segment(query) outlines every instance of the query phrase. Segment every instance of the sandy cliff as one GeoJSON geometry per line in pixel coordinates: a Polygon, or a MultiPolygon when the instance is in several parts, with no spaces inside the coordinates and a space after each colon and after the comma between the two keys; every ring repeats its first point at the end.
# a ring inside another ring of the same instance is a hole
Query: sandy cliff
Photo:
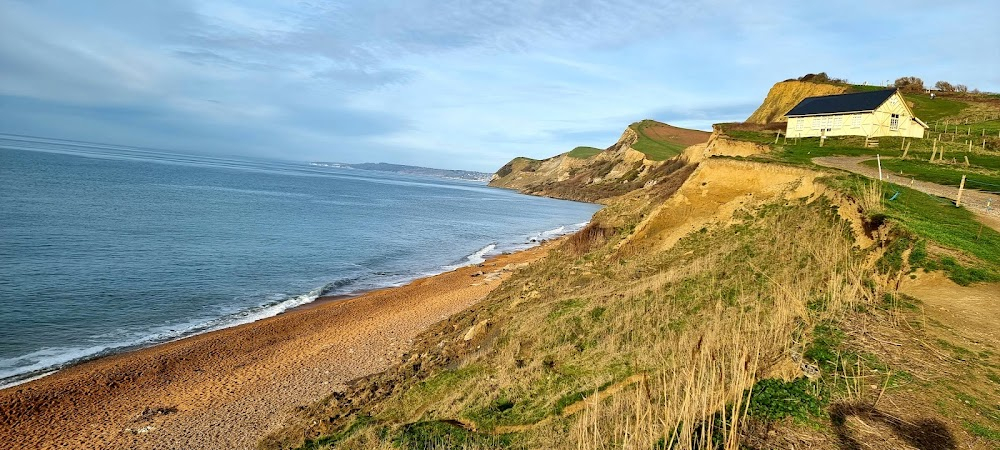
{"type": "Polygon", "coordinates": [[[844,93],[848,87],[835,85],[800,81],[792,81],[777,82],[770,90],[761,106],[745,121],[749,123],[764,124],[775,122],[786,122],[784,114],[805,98],[813,96],[830,95],[844,93]]]}
{"type": "Polygon", "coordinates": [[[641,142],[665,145],[674,145],[680,148],[705,143],[710,138],[710,133],[674,127],[653,121],[642,121],[627,127],[615,144],[595,155],[585,158],[574,157],[568,152],[542,160],[517,157],[497,171],[490,182],[490,186],[514,189],[527,194],[548,196],[583,201],[599,202],[658,182],[662,176],[675,170],[682,164],[675,158],[659,161],[636,149],[641,142]]]}

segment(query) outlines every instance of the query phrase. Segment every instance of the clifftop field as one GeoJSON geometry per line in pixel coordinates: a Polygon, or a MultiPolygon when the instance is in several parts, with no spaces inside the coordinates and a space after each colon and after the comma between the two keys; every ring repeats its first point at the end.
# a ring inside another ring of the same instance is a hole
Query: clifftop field
{"type": "Polygon", "coordinates": [[[604,203],[587,228],[559,242],[545,257],[523,267],[476,305],[435,325],[389,371],[356,380],[324,400],[303,408],[298,418],[260,444],[262,448],[413,449],[557,448],[586,449],[762,449],[785,448],[838,449],[994,449],[1000,447],[1000,229],[989,209],[956,207],[953,201],[912,189],[911,180],[937,183],[956,193],[953,180],[962,178],[999,185],[1000,155],[996,133],[997,98],[987,95],[950,95],[931,101],[909,93],[915,113],[932,125],[931,138],[909,142],[882,138],[878,148],[865,148],[863,138],[783,140],[775,114],[805,96],[828,92],[837,86],[797,81],[778,84],[748,123],[717,125],[711,135],[647,120],[628,126],[619,141],[606,149],[582,147],[543,161],[517,157],[497,172],[490,184],[536,194],[604,203]],[[873,158],[879,153],[888,182],[824,166],[829,157],[873,158]]]}

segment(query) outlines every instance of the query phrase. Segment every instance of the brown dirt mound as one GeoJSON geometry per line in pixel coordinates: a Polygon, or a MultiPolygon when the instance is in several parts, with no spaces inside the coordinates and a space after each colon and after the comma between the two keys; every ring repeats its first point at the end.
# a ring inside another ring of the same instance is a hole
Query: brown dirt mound
{"type": "Polygon", "coordinates": [[[711,133],[703,131],[681,128],[658,122],[650,121],[643,128],[643,133],[647,136],[655,140],[671,142],[688,146],[704,143],[708,141],[711,133]]]}

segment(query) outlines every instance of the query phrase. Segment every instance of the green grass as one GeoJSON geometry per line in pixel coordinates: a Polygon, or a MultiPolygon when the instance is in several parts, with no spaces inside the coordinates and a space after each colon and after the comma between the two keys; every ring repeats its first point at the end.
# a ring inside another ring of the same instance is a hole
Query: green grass
{"type": "Polygon", "coordinates": [[[875,85],[851,85],[848,92],[860,92],[875,91],[880,90],[887,89],[887,87],[875,85]]]}
{"type": "Polygon", "coordinates": [[[458,450],[469,448],[507,448],[511,446],[511,436],[489,436],[470,431],[451,423],[442,421],[423,421],[404,426],[394,442],[399,447],[406,449],[454,449],[458,450]]]}
{"type": "MultiPolygon", "coordinates": [[[[914,160],[882,159],[882,166],[883,170],[895,176],[911,177],[920,180],[950,186],[959,186],[963,175],[967,175],[969,179],[981,183],[996,185],[996,189],[1000,189],[1000,174],[987,174],[976,172],[971,172],[963,166],[962,167],[937,163],[933,163],[923,160],[914,160]]],[[[986,160],[1000,160],[1000,157],[990,157],[983,155],[971,155],[970,162],[975,159],[986,160]]],[[[877,167],[878,161],[872,160],[861,163],[870,167],[877,167]]],[[[974,183],[970,183],[966,186],[971,188],[974,183]]],[[[997,162],[991,161],[990,166],[997,162]]]]}
{"type": "Polygon", "coordinates": [[[656,122],[645,120],[629,126],[636,131],[639,137],[638,141],[632,145],[633,149],[643,153],[651,160],[659,161],[668,159],[681,153],[686,146],[682,144],[675,143],[667,141],[657,140],[650,137],[645,133],[645,129],[656,122]]]}
{"type": "Polygon", "coordinates": [[[861,138],[861,145],[857,145],[854,140],[846,139],[828,139],[824,147],[819,147],[819,138],[806,138],[800,140],[798,144],[794,144],[792,139],[788,139],[788,144],[776,146],[774,151],[768,157],[780,161],[794,164],[815,167],[811,160],[816,157],[831,156],[875,156],[876,150],[863,148],[863,138],[861,138]]]}
{"type": "Polygon", "coordinates": [[[965,109],[969,107],[968,103],[939,97],[931,99],[928,94],[916,94],[904,93],[903,96],[906,100],[913,103],[912,109],[914,114],[926,123],[958,115],[965,109]]]}
{"type": "MultiPolygon", "coordinates": [[[[927,267],[931,269],[943,268],[951,275],[953,280],[959,283],[994,280],[1000,277],[1000,233],[988,227],[982,227],[971,212],[963,208],[957,208],[949,201],[898,185],[885,183],[885,215],[918,238],[924,239],[977,258],[981,261],[976,267],[968,268],[963,267],[953,260],[942,259],[940,264],[947,267],[927,267]],[[887,200],[898,191],[900,195],[893,201],[887,200]]],[[[860,192],[861,184],[869,181],[856,176],[842,179],[849,191],[860,192]]]]}
{"type": "Polygon", "coordinates": [[[567,155],[570,157],[581,159],[586,159],[596,155],[602,152],[603,150],[597,148],[584,146],[580,146],[573,149],[567,155]]]}
{"type": "Polygon", "coordinates": [[[801,419],[820,416],[825,402],[819,398],[817,386],[804,377],[788,382],[778,379],[765,379],[756,383],[753,389],[747,413],[752,417],[775,421],[790,417],[801,419]]]}

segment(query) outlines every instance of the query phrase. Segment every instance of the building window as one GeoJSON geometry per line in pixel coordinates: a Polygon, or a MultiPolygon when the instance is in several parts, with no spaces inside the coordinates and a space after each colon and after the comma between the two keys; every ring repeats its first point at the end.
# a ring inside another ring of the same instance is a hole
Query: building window
{"type": "Polygon", "coordinates": [[[857,128],[861,127],[862,121],[862,115],[858,114],[854,114],[852,118],[852,124],[853,128],[857,128]]]}
{"type": "Polygon", "coordinates": [[[825,118],[821,117],[813,117],[812,120],[812,125],[813,129],[820,129],[823,127],[823,123],[825,118]]]}
{"type": "Polygon", "coordinates": [[[899,129],[900,119],[900,115],[898,114],[892,114],[890,120],[890,130],[892,131],[896,131],[899,129]]]}
{"type": "Polygon", "coordinates": [[[804,118],[797,118],[799,119],[795,119],[796,125],[796,131],[800,131],[804,128],[804,124],[805,120],[804,118]]]}

